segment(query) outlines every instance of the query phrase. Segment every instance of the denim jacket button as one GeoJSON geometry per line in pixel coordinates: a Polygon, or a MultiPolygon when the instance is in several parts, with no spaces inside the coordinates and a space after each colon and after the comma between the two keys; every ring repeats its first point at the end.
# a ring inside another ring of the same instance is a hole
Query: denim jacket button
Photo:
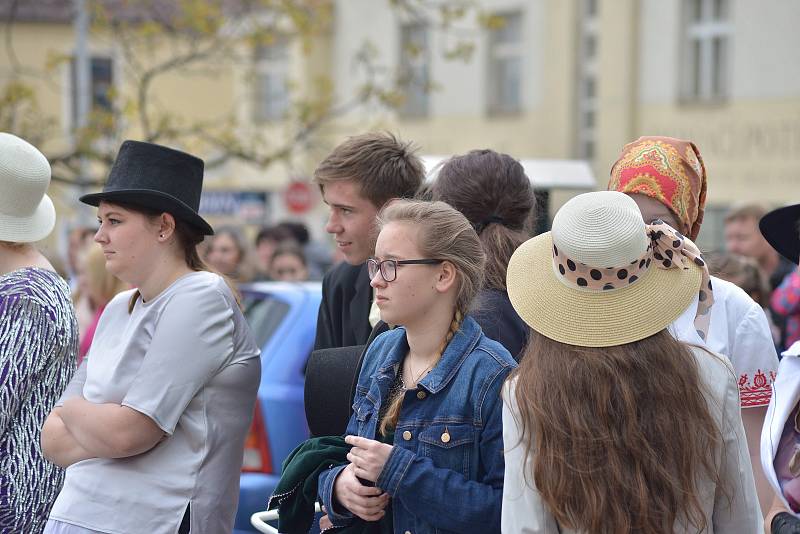
{"type": "Polygon", "coordinates": [[[407,441],[411,440],[412,436],[411,432],[409,431],[404,431],[402,435],[403,439],[407,441]]]}
{"type": "Polygon", "coordinates": [[[404,534],[412,534],[411,531],[406,530],[404,534]]]}
{"type": "Polygon", "coordinates": [[[416,396],[417,396],[418,399],[422,400],[426,397],[426,393],[423,391],[418,391],[416,396]]]}
{"type": "Polygon", "coordinates": [[[446,430],[441,436],[441,441],[446,444],[447,443],[449,442],[451,438],[449,433],[446,430]]]}

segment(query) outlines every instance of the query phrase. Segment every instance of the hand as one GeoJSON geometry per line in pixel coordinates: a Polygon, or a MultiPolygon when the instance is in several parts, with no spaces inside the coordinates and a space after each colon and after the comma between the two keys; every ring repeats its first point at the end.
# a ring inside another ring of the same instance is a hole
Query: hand
{"type": "Polygon", "coordinates": [[[323,516],[319,518],[319,528],[320,532],[324,532],[330,528],[333,528],[333,523],[328,515],[328,512],[323,505],[322,510],[323,516]]]}
{"type": "Polygon", "coordinates": [[[345,442],[353,446],[347,456],[347,458],[355,468],[355,475],[361,478],[372,482],[376,482],[388,459],[393,447],[387,444],[374,440],[357,436],[350,435],[345,437],[345,442]]]}
{"type": "Polygon", "coordinates": [[[389,501],[389,495],[376,487],[365,486],[356,478],[354,464],[348,464],[335,479],[334,486],[334,495],[337,501],[348,510],[365,521],[377,521],[385,515],[384,509],[389,501]]]}

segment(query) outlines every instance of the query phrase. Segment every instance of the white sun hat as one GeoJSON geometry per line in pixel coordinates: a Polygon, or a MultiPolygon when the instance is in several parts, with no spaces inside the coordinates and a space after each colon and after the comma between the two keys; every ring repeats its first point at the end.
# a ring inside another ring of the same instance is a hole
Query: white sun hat
{"type": "MultiPolygon", "coordinates": [[[[701,303],[712,304],[713,296],[706,266],[694,244],[665,224],[646,225],[636,204],[627,194],[611,191],[601,191],[576,196],[566,203],[555,216],[551,231],[528,240],[517,249],[510,260],[507,273],[507,288],[512,305],[524,321],[540,334],[566,344],[589,347],[603,347],[633,342],[650,336],[665,328],[680,316],[698,294],[701,303]]],[[[698,315],[701,321],[708,316],[705,307],[698,315]]]]}
{"type": "Polygon", "coordinates": [[[44,238],[52,232],[56,217],[54,205],[46,193],[51,180],[51,169],[47,158],[36,148],[26,141],[12,134],[0,132],[0,241],[19,243],[35,242],[44,238]]]}

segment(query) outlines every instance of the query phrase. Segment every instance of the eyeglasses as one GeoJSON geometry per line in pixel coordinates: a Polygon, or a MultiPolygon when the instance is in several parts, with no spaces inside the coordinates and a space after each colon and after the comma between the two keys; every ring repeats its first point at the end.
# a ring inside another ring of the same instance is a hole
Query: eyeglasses
{"type": "Polygon", "coordinates": [[[393,282],[396,278],[398,265],[433,265],[442,263],[445,260],[437,259],[421,259],[399,260],[390,259],[379,261],[374,258],[369,258],[367,261],[368,273],[371,280],[380,271],[381,275],[386,282],[393,282]]]}

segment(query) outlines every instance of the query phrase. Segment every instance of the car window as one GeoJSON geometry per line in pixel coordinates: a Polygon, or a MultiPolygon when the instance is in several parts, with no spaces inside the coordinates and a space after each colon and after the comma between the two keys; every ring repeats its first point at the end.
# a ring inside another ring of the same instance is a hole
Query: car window
{"type": "Polygon", "coordinates": [[[275,332],[290,310],[290,305],[284,301],[280,300],[269,294],[261,294],[247,293],[242,296],[242,306],[244,310],[244,314],[247,319],[258,347],[262,348],[275,332]]]}

